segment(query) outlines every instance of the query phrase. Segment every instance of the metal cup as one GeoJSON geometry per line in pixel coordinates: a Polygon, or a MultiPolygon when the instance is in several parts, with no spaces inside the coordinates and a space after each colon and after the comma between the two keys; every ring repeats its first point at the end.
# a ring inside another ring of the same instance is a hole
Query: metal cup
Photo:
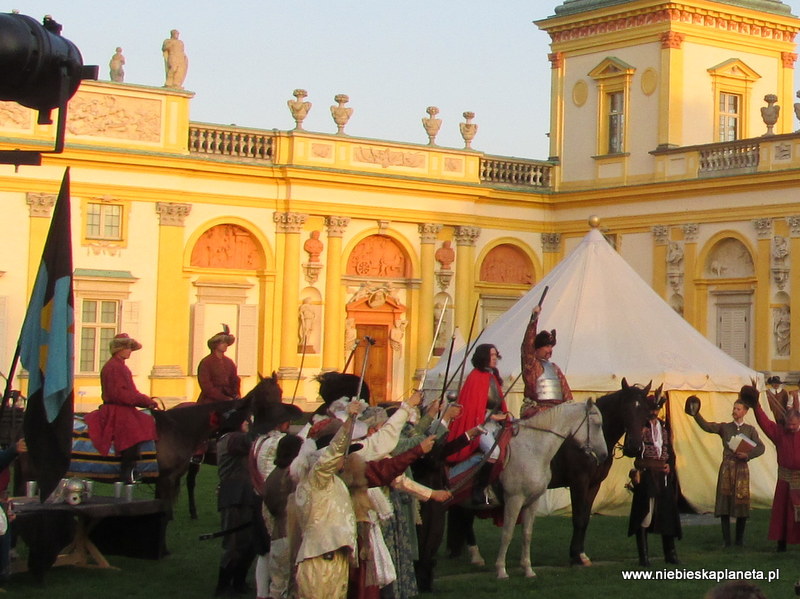
{"type": "Polygon", "coordinates": [[[93,493],[94,481],[90,480],[84,480],[85,489],[86,497],[87,499],[92,497],[93,493]]]}
{"type": "Polygon", "coordinates": [[[38,485],[37,481],[26,481],[26,497],[32,498],[37,496],[38,492],[38,485]]]}
{"type": "Polygon", "coordinates": [[[129,502],[133,500],[134,496],[134,492],[135,484],[126,484],[124,487],[124,499],[129,502]]]}
{"type": "Polygon", "coordinates": [[[124,484],[124,483],[119,481],[114,483],[114,497],[118,499],[122,497],[122,495],[124,484]]]}

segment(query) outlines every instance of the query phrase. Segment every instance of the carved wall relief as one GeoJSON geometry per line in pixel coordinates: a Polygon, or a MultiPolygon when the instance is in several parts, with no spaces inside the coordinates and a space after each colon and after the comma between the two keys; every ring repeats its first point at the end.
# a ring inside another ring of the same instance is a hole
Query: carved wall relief
{"type": "Polygon", "coordinates": [[[755,275],[753,259],[750,253],[743,243],[733,238],[726,238],[715,244],[708,256],[704,269],[704,273],[707,278],[742,278],[751,277],[755,275]]]}
{"type": "Polygon", "coordinates": [[[87,135],[156,143],[160,141],[161,119],[161,103],[156,100],[129,98],[89,93],[78,93],[69,103],[67,130],[71,135],[87,135]]]}
{"type": "Polygon", "coordinates": [[[265,260],[259,244],[252,234],[241,226],[230,224],[224,224],[215,226],[207,230],[198,240],[193,249],[191,259],[191,265],[196,267],[215,268],[246,269],[253,270],[265,268],[265,260]]]}
{"type": "Polygon", "coordinates": [[[509,244],[502,244],[492,249],[483,260],[480,271],[480,280],[493,283],[513,284],[532,285],[534,278],[533,267],[527,255],[518,248],[509,244]]]}
{"type": "Polygon", "coordinates": [[[406,278],[410,276],[410,265],[404,251],[392,238],[382,235],[372,235],[359,242],[352,252],[347,263],[347,274],[367,277],[390,278],[406,278]]]}

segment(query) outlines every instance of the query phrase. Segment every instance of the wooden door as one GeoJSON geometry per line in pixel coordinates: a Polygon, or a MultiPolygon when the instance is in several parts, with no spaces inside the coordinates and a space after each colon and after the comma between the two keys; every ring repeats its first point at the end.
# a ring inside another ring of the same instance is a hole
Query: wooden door
{"type": "Polygon", "coordinates": [[[352,363],[352,372],[360,377],[363,367],[367,344],[364,338],[369,335],[376,342],[371,346],[364,379],[370,390],[371,397],[370,403],[374,405],[388,400],[388,391],[391,387],[391,350],[389,346],[389,329],[387,325],[369,324],[356,324],[357,338],[361,340],[355,352],[352,363]]]}

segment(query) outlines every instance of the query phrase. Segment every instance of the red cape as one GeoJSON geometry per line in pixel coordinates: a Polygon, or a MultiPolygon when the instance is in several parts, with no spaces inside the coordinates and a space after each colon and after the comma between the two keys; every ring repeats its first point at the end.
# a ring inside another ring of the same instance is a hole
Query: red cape
{"type": "MultiPolygon", "coordinates": [[[[458,401],[462,406],[462,413],[457,419],[450,423],[448,439],[449,441],[457,438],[476,426],[484,423],[489,390],[490,378],[494,376],[499,389],[502,389],[502,381],[491,372],[474,369],[468,375],[460,392],[458,401]]],[[[456,453],[450,455],[446,458],[449,463],[456,463],[465,460],[473,453],[479,449],[479,436],[471,439],[470,444],[456,453]]],[[[501,406],[502,412],[507,412],[506,402],[502,399],[501,406]]]]}

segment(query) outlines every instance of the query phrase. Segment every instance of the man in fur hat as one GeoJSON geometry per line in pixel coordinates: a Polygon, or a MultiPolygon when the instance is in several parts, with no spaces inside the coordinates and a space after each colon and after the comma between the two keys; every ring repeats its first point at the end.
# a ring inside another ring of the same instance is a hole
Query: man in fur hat
{"type": "Polygon", "coordinates": [[[562,371],[555,363],[550,361],[556,341],[556,330],[537,332],[538,318],[542,307],[538,305],[534,308],[522,342],[521,351],[522,375],[524,383],[524,400],[522,408],[523,415],[530,415],[545,407],[550,407],[573,399],[572,392],[562,371]]]}
{"type": "Polygon", "coordinates": [[[787,410],[792,409],[796,411],[800,410],[800,404],[796,392],[790,394],[783,386],[783,382],[779,376],[773,375],[766,380],[767,386],[766,393],[769,407],[777,424],[783,426],[787,410]]]}
{"type": "Polygon", "coordinates": [[[231,334],[228,326],[223,323],[223,330],[210,338],[207,343],[211,353],[202,359],[198,365],[197,377],[201,390],[197,403],[201,404],[236,399],[240,397],[240,380],[238,376],[236,364],[224,354],[235,341],[235,337],[231,334]]]}
{"type": "Polygon", "coordinates": [[[134,481],[134,471],[135,463],[139,456],[139,443],[158,439],[154,418],[136,408],[156,409],[158,405],[152,398],[139,392],[134,383],[131,372],[124,362],[136,351],[143,346],[124,332],[115,336],[109,344],[111,357],[102,368],[100,375],[103,405],[85,417],[91,439],[97,450],[103,455],[108,455],[113,445],[114,453],[121,457],[121,480],[129,483],[134,481]]]}

